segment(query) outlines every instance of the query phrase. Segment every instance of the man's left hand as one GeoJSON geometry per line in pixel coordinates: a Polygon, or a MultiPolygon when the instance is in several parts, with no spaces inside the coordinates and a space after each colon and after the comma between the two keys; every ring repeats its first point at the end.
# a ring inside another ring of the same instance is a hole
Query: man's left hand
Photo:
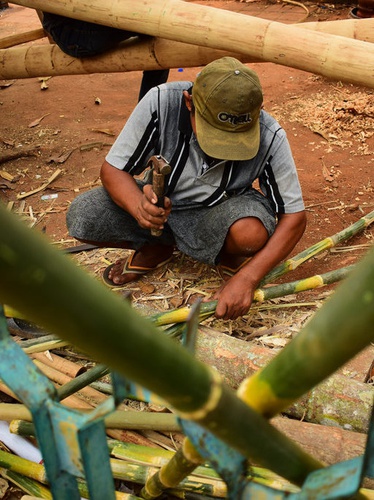
{"type": "Polygon", "coordinates": [[[218,300],[218,303],[216,308],[215,315],[218,318],[226,320],[231,319],[233,320],[248,313],[252,303],[254,292],[256,288],[255,285],[250,283],[239,274],[236,274],[223,284],[215,294],[213,299],[218,300]]]}

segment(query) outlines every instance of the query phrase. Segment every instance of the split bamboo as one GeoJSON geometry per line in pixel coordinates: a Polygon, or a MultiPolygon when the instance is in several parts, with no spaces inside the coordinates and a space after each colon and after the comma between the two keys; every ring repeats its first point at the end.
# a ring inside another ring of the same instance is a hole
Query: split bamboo
{"type": "MultiPolygon", "coordinates": [[[[143,40],[135,38],[122,43],[117,49],[96,57],[91,58],[79,59],[68,56],[55,45],[48,44],[19,47],[0,51],[0,78],[7,79],[36,77],[46,75],[52,76],[151,70],[163,68],[194,67],[203,66],[214,60],[224,56],[232,56],[245,63],[260,62],[257,58],[230,51],[226,51],[154,37],[143,40]]],[[[352,20],[297,24],[293,26],[310,30],[314,30],[369,42],[374,42],[374,19],[352,20]]],[[[0,39],[0,49],[2,48],[0,39]]]]}
{"type": "Polygon", "coordinates": [[[234,51],[256,59],[288,66],[322,75],[330,78],[373,88],[374,47],[369,43],[320,32],[307,30],[296,27],[211,7],[175,0],[162,1],[158,0],[138,2],[115,0],[107,5],[101,0],[75,0],[74,4],[63,0],[50,0],[47,6],[44,0],[16,0],[17,4],[41,10],[45,10],[67,16],[167,39],[216,49],[234,51]]]}
{"type": "Polygon", "coordinates": [[[37,359],[44,364],[52,367],[64,373],[73,378],[87,371],[86,367],[78,364],[58,355],[54,353],[48,353],[44,352],[42,353],[35,353],[31,355],[31,359],[37,359]]]}

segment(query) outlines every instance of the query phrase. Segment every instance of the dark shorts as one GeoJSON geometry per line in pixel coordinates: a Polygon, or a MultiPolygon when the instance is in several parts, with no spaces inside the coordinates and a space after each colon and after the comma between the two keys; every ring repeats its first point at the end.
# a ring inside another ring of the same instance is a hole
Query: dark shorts
{"type": "Polygon", "coordinates": [[[152,238],[150,231],[140,228],[134,218],[120,208],[113,202],[104,188],[100,187],[78,196],[72,203],[67,214],[67,224],[70,235],[80,240],[107,243],[111,242],[119,245],[123,242],[131,242],[134,249],[140,248],[145,244],[156,244],[175,245],[182,252],[197,260],[211,265],[215,265],[229,229],[234,222],[245,217],[256,217],[261,221],[271,237],[275,229],[276,218],[268,200],[255,189],[251,189],[240,195],[227,198],[219,204],[212,207],[202,206],[172,210],[161,236],[152,238]]]}

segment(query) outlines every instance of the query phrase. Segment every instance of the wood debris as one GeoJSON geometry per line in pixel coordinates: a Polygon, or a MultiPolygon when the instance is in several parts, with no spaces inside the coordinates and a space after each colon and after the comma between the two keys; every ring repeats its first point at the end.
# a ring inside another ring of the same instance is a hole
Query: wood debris
{"type": "Polygon", "coordinates": [[[274,106],[270,112],[281,122],[284,117],[291,122],[299,122],[324,139],[331,145],[335,145],[345,149],[355,146],[356,154],[367,155],[374,154],[369,149],[367,140],[374,136],[374,93],[370,91],[363,91],[355,92],[345,87],[339,90],[333,87],[329,93],[320,91],[307,98],[290,100],[279,106],[274,106]]]}

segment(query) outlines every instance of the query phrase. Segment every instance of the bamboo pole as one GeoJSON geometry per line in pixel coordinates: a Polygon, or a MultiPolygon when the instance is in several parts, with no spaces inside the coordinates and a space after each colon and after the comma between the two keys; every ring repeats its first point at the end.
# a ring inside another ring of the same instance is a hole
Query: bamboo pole
{"type": "Polygon", "coordinates": [[[324,251],[330,249],[343,242],[348,240],[359,232],[365,229],[374,222],[374,210],[361,218],[350,226],[331,236],[327,237],[289,259],[277,266],[265,276],[261,283],[263,285],[272,281],[285,274],[290,271],[294,270],[308,260],[324,251]]]}
{"type": "Polygon", "coordinates": [[[17,4],[41,10],[45,9],[58,14],[154,36],[216,49],[234,51],[264,61],[272,62],[319,74],[331,78],[373,88],[374,47],[369,43],[357,40],[349,40],[345,37],[307,30],[296,27],[211,7],[175,0],[164,1],[158,0],[147,0],[135,3],[128,0],[115,0],[107,5],[101,0],[76,0],[73,4],[64,0],[50,0],[46,6],[45,0],[16,0],[17,4]]]}
{"type": "MultiPolygon", "coordinates": [[[[232,56],[246,63],[259,62],[256,58],[231,51],[226,51],[159,38],[149,38],[145,40],[132,39],[122,43],[117,49],[96,57],[80,59],[70,57],[53,44],[35,45],[4,50],[0,50],[0,77],[4,79],[27,78],[47,75],[51,76],[150,70],[165,68],[192,67],[203,66],[214,60],[224,56],[232,56]]],[[[313,23],[295,24],[303,29],[315,30],[370,42],[374,42],[374,19],[356,20],[347,20],[313,23]]]]}
{"type": "Polygon", "coordinates": [[[77,347],[108,366],[160,396],[182,417],[198,422],[258,464],[270,469],[296,484],[302,483],[310,472],[321,467],[320,463],[306,454],[244,403],[225,385],[215,371],[195,359],[191,353],[173,340],[168,338],[148,320],[135,312],[127,302],[114,294],[64,255],[47,243],[47,239],[39,232],[31,230],[15,215],[0,208],[0,226],[8,229],[0,233],[0,302],[5,300],[13,307],[26,314],[30,320],[59,336],[66,337],[77,347]]]}
{"type": "Polygon", "coordinates": [[[41,484],[33,479],[23,475],[11,470],[4,468],[0,468],[0,475],[4,478],[10,481],[17,486],[23,491],[34,496],[48,500],[53,500],[52,495],[49,489],[45,486],[41,484]]]}
{"type": "Polygon", "coordinates": [[[328,305],[315,314],[298,335],[265,367],[250,377],[244,380],[238,390],[239,396],[260,413],[268,417],[272,417],[286,408],[294,401],[330,375],[337,369],[349,360],[353,353],[357,353],[365,347],[364,338],[369,342],[373,339],[374,307],[374,248],[351,275],[351,279],[347,279],[328,301],[328,305]],[[307,353],[307,364],[305,357],[307,353]]]}
{"type": "MultiPolygon", "coordinates": [[[[261,303],[267,300],[273,299],[318,288],[324,286],[332,284],[345,279],[353,269],[354,265],[343,268],[327,272],[320,275],[317,275],[292,282],[256,289],[254,293],[254,302],[261,303]]],[[[187,306],[162,313],[158,313],[150,317],[151,321],[158,327],[175,323],[182,323],[186,322],[191,309],[187,306]]],[[[217,300],[201,303],[200,321],[213,315],[217,305],[217,300]]],[[[180,333],[179,328],[176,332],[172,327],[170,331],[171,336],[175,336],[180,333]]]]}

